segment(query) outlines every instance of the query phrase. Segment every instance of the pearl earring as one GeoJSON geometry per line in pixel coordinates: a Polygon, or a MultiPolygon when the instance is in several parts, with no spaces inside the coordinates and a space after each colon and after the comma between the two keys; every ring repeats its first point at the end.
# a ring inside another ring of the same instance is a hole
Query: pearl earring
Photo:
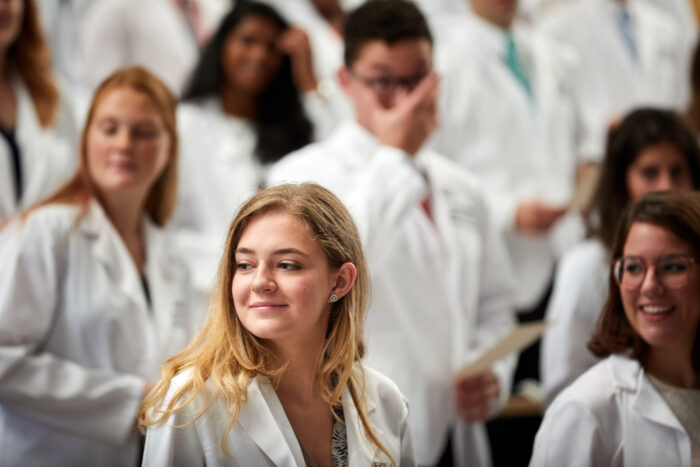
{"type": "Polygon", "coordinates": [[[331,294],[329,298],[329,301],[332,303],[334,303],[338,301],[339,297],[335,294],[331,294]]]}

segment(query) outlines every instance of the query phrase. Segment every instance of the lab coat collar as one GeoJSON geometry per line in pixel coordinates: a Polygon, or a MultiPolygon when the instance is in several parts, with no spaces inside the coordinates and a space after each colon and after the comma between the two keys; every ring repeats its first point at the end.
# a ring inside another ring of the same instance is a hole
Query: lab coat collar
{"type": "MultiPolygon", "coordinates": [[[[140,307],[144,310],[148,309],[140,276],[123,241],[107,216],[103,208],[97,200],[93,198],[89,203],[88,212],[81,221],[79,229],[85,236],[94,240],[95,244],[94,252],[96,259],[106,267],[111,277],[124,293],[140,307]]],[[[143,220],[147,257],[146,262],[148,263],[150,252],[149,236],[152,237],[155,226],[145,215],[143,220]]]]}
{"type": "MultiPolygon", "coordinates": [[[[366,167],[375,151],[382,146],[376,137],[370,132],[356,121],[353,119],[347,121],[339,126],[339,127],[331,137],[339,148],[338,154],[344,154],[343,164],[350,168],[359,169],[366,167]],[[351,146],[351,150],[346,149],[351,146]]],[[[415,156],[408,158],[419,167],[422,161],[430,151],[424,145],[415,156]]],[[[401,151],[399,148],[391,148],[392,150],[401,151]]]]}
{"type": "MultiPolygon", "coordinates": [[[[276,466],[294,466],[305,465],[301,447],[279,399],[267,378],[259,375],[248,385],[248,399],[241,407],[237,422],[276,466]]],[[[349,461],[350,466],[364,467],[383,457],[375,446],[368,440],[347,386],[342,393],[342,397],[347,436],[349,461]]],[[[372,423],[373,431],[384,445],[388,446],[385,434],[372,423]]],[[[367,396],[367,417],[370,418],[376,407],[373,400],[367,396]]],[[[233,450],[236,446],[230,445],[228,450],[233,450]]]]}
{"type": "Polygon", "coordinates": [[[347,121],[339,127],[334,135],[337,142],[342,148],[346,148],[351,145],[352,151],[341,151],[348,156],[344,162],[358,168],[366,166],[371,156],[380,145],[376,137],[354,119],[347,121]]]}
{"type": "MultiPolygon", "coordinates": [[[[346,432],[348,447],[348,464],[352,467],[362,467],[374,465],[374,461],[385,462],[389,461],[383,453],[375,446],[371,442],[367,437],[356,407],[349,390],[346,386],[342,394],[343,408],[346,427],[346,432]]],[[[366,418],[369,422],[374,433],[384,446],[390,446],[385,435],[376,425],[371,422],[371,416],[376,407],[374,402],[371,397],[366,397],[366,418]]],[[[357,388],[358,395],[361,394],[360,388],[357,388]]]]}
{"type": "Polygon", "coordinates": [[[613,383],[615,388],[635,394],[632,404],[633,409],[646,419],[682,432],[686,432],[663,398],[653,386],[646,376],[643,368],[638,361],[622,355],[612,355],[610,359],[612,370],[613,383]]]}
{"type": "Polygon", "coordinates": [[[478,38],[478,48],[488,54],[496,55],[505,59],[506,55],[506,45],[507,35],[513,32],[513,28],[509,30],[504,29],[476,15],[470,15],[469,21],[475,38],[478,38]]]}
{"type": "MultiPolygon", "coordinates": [[[[237,422],[248,434],[251,438],[276,466],[287,466],[292,467],[305,465],[304,459],[300,445],[288,420],[281,404],[272,386],[266,377],[257,376],[248,387],[248,400],[241,406],[237,422]]],[[[232,443],[229,448],[232,453],[235,447],[232,443]]]]}

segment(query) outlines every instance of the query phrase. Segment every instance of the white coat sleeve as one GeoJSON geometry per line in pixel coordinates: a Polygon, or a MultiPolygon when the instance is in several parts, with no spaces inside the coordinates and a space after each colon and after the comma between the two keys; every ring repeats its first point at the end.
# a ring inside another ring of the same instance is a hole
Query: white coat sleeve
{"type": "Polygon", "coordinates": [[[547,401],[551,402],[564,388],[597,362],[597,358],[593,356],[587,348],[587,344],[595,328],[595,324],[602,308],[606,293],[596,289],[592,282],[596,280],[596,272],[584,267],[570,255],[565,255],[556,273],[553,292],[546,313],[546,318],[549,324],[542,339],[541,356],[541,369],[543,390],[547,401]]]}
{"type": "MultiPolygon", "coordinates": [[[[482,236],[484,244],[481,273],[481,283],[476,324],[475,337],[472,350],[478,353],[488,350],[509,333],[515,327],[515,280],[502,236],[497,234],[494,226],[488,216],[489,212],[486,207],[482,205],[482,236]]],[[[499,381],[499,404],[493,411],[499,411],[505,404],[509,398],[513,373],[517,360],[517,355],[510,355],[496,362],[492,369],[499,381]]]]}
{"type": "Polygon", "coordinates": [[[84,367],[54,354],[43,352],[42,346],[54,320],[59,319],[64,273],[67,266],[65,255],[68,240],[47,222],[32,222],[31,215],[23,224],[16,222],[0,233],[0,402],[2,406],[56,428],[117,445],[124,443],[134,431],[137,412],[145,384],[140,377],[84,367]]]}
{"type": "Polygon", "coordinates": [[[588,407],[573,398],[557,399],[547,411],[535,439],[532,457],[530,461],[530,467],[575,467],[608,466],[615,455],[614,438],[609,432],[609,428],[599,421],[588,407]]]}

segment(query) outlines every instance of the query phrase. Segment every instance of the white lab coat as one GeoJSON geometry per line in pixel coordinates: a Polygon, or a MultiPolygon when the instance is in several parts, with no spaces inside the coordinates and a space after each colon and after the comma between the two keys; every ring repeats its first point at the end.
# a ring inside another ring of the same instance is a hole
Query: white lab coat
{"type": "MultiPolygon", "coordinates": [[[[172,415],[163,425],[150,427],[147,432],[143,467],[171,467],[268,466],[289,467],[305,465],[300,445],[274,389],[265,377],[258,376],[247,386],[248,396],[226,440],[229,457],[225,456],[221,444],[230,421],[231,412],[220,400],[215,402],[204,415],[195,422],[180,428],[174,426],[186,424],[192,419],[189,408],[172,415]]],[[[407,401],[393,382],[378,372],[365,368],[366,393],[368,418],[377,437],[392,454],[399,466],[416,466],[408,423],[408,406],[407,401]]],[[[341,396],[346,427],[349,465],[360,467],[371,466],[373,460],[388,462],[386,456],[373,445],[366,436],[349,392],[346,388],[341,396]]],[[[166,399],[170,399],[189,377],[187,372],[174,377],[166,399]]]]}
{"type": "Polygon", "coordinates": [[[689,96],[689,85],[687,49],[681,30],[667,13],[644,0],[630,0],[626,2],[633,27],[641,63],[636,64],[631,58],[618,25],[618,11],[621,6],[616,0],[573,0],[563,5],[549,15],[538,26],[543,33],[575,50],[581,62],[581,66],[575,75],[574,86],[586,125],[591,134],[590,142],[583,156],[599,162],[603,157],[608,128],[612,121],[621,119],[628,112],[639,106],[658,106],[684,110],[689,96]]]}
{"type": "Polygon", "coordinates": [[[610,271],[610,263],[609,254],[603,244],[597,239],[589,239],[575,247],[563,255],[557,268],[552,294],[549,301],[546,316],[549,325],[544,334],[542,340],[540,369],[542,378],[542,384],[547,400],[551,402],[557,394],[593,365],[600,360],[587,349],[587,343],[595,330],[598,319],[608,294],[608,283],[610,271]]]}
{"type": "MultiPolygon", "coordinates": [[[[272,183],[314,181],[332,190],[349,208],[359,229],[372,277],[373,291],[365,329],[368,349],[367,362],[396,382],[411,404],[411,426],[419,465],[429,465],[437,462],[450,427],[454,427],[456,418],[452,385],[455,373],[509,332],[513,325],[510,273],[500,237],[492,234],[481,195],[474,179],[446,158],[427,150],[421,151],[415,161],[400,150],[381,146],[373,136],[355,122],[348,122],[337,129],[327,141],[310,146],[284,158],[270,169],[268,180],[272,183]],[[434,224],[430,222],[420,206],[420,199],[431,194],[434,224]]],[[[481,424],[471,426],[463,438],[455,442],[455,448],[471,457],[458,465],[483,465],[489,461],[488,444],[481,424]]],[[[506,359],[495,366],[503,400],[507,397],[514,360],[506,359]]]]}
{"type": "Polygon", "coordinates": [[[452,158],[479,178],[484,188],[485,197],[499,230],[505,237],[518,281],[518,309],[529,309],[541,299],[551,279],[557,255],[583,237],[582,223],[573,215],[563,217],[546,235],[526,235],[515,231],[515,211],[520,202],[537,200],[557,206],[566,206],[573,194],[574,178],[579,150],[585,139],[571,85],[571,77],[575,70],[575,58],[553,43],[533,34],[522,25],[514,28],[513,32],[521,60],[527,68],[535,98],[532,102],[505,63],[506,31],[472,14],[443,46],[438,57],[438,63],[442,73],[441,124],[430,143],[440,152],[452,158]]]}
{"type": "Polygon", "coordinates": [[[208,290],[212,285],[228,227],[235,213],[241,204],[256,192],[264,180],[266,168],[255,156],[257,137],[253,123],[241,118],[232,117],[224,113],[219,99],[213,96],[197,101],[179,104],[177,114],[180,145],[178,199],[171,226],[176,230],[180,248],[192,272],[194,284],[202,292],[208,290]]]}
{"type": "Polygon", "coordinates": [[[20,79],[16,78],[12,82],[17,99],[17,119],[15,129],[15,137],[19,147],[24,188],[20,204],[16,202],[15,188],[10,149],[4,138],[0,137],[0,221],[42,200],[50,195],[72,176],[76,169],[78,158],[76,150],[77,142],[77,131],[72,113],[63,98],[60,103],[56,122],[52,127],[45,128],[40,125],[29,91],[20,79]]]}
{"type": "Polygon", "coordinates": [[[557,397],[546,413],[535,440],[530,467],[561,466],[571,467],[598,466],[623,467],[691,466],[691,446],[690,437],[663,398],[654,387],[638,362],[621,355],[613,355],[602,361],[588,371],[557,397]]]}
{"type": "Polygon", "coordinates": [[[158,380],[161,361],[188,343],[200,322],[188,310],[187,270],[176,259],[163,232],[144,217],[146,252],[145,275],[149,285],[152,307],[147,304],[140,276],[125,246],[98,203],[92,200],[85,217],[76,225],[77,206],[54,204],[35,210],[24,220],[18,219],[0,233],[0,450],[0,464],[4,467],[35,465],[50,466],[132,466],[137,463],[138,451],[136,416],[146,381],[158,380]]]}
{"type": "Polygon", "coordinates": [[[181,93],[199,57],[199,48],[184,16],[171,0],[99,0],[90,8],[85,17],[80,39],[85,63],[83,81],[90,90],[96,88],[100,82],[118,68],[129,65],[141,65],[147,68],[166,83],[176,95],[181,93]]]}

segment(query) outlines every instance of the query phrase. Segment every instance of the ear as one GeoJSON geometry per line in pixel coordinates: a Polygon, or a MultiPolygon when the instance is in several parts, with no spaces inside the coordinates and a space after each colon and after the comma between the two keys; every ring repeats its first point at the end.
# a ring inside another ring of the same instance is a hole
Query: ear
{"type": "Polygon", "coordinates": [[[353,287],[357,274],[357,270],[353,263],[347,262],[341,265],[337,273],[336,278],[330,293],[337,295],[338,298],[341,298],[347,294],[353,287]]]}
{"type": "Polygon", "coordinates": [[[338,69],[337,74],[338,81],[343,91],[346,95],[350,96],[350,89],[352,78],[351,73],[346,66],[342,66],[342,67],[338,69]]]}

